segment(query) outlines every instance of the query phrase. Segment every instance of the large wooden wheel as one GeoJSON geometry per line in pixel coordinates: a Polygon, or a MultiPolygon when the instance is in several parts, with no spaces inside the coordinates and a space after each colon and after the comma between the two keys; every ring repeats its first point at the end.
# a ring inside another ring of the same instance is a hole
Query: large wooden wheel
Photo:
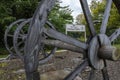
{"type": "MultiPolygon", "coordinates": [[[[24,51],[25,43],[27,36],[28,30],[30,23],[30,21],[33,19],[31,18],[29,19],[28,19],[20,23],[14,33],[13,41],[14,43],[13,42],[14,48],[14,49],[17,55],[23,60],[24,60],[24,55],[25,55],[24,51]]],[[[44,44],[40,45],[44,47],[39,53],[39,57],[40,55],[39,60],[39,64],[43,64],[49,60],[51,57],[52,59],[52,57],[55,52],[57,48],[56,47],[52,47],[54,48],[50,51],[49,52],[46,50],[45,49],[46,46],[44,44]]],[[[55,29],[53,25],[48,21],[47,21],[45,26],[49,27],[50,28],[55,29]]],[[[42,39],[46,40],[44,39],[48,38],[48,36],[42,33],[42,39]]]]}
{"type": "Polygon", "coordinates": [[[16,56],[16,53],[14,49],[13,44],[14,43],[13,40],[14,32],[19,24],[24,21],[25,21],[25,19],[21,19],[19,20],[18,20],[10,24],[7,28],[5,32],[4,39],[5,46],[9,53],[14,56],[15,54],[16,56]]]}
{"type": "MultiPolygon", "coordinates": [[[[103,21],[102,21],[99,34],[97,34],[95,29],[94,28],[94,27],[91,15],[87,2],[87,0],[80,0],[85,17],[88,24],[89,29],[91,36],[87,43],[84,43],[80,41],[61,33],[56,30],[52,28],[47,28],[46,29],[45,24],[47,21],[47,17],[49,12],[52,8],[55,2],[55,0],[42,0],[39,5],[34,14],[32,19],[31,20],[30,24],[25,42],[24,52],[25,52],[24,56],[24,60],[26,73],[26,79],[29,80],[40,80],[39,73],[37,70],[39,63],[39,52],[41,52],[42,51],[44,47],[43,44],[46,45],[63,48],[69,50],[80,53],[87,56],[84,56],[84,61],[69,74],[64,80],[74,80],[76,76],[88,66],[91,67],[91,71],[90,73],[89,80],[95,80],[95,70],[97,70],[101,71],[103,76],[103,80],[109,80],[109,78],[107,70],[106,60],[110,60],[114,61],[119,59],[119,53],[118,53],[116,48],[111,45],[111,43],[114,39],[118,37],[120,31],[120,29],[116,30],[117,31],[110,36],[107,36],[106,34],[107,24],[112,3],[112,0],[107,0],[106,8],[105,9],[103,21]],[[52,38],[53,39],[45,39],[45,37],[46,35],[52,38]],[[114,35],[117,33],[118,35],[114,35]],[[44,34],[45,36],[42,35],[44,34]]],[[[50,51],[53,52],[55,51],[55,47],[54,49],[50,51]]],[[[26,22],[24,22],[20,25],[22,25],[26,22]]],[[[16,35],[17,39],[19,38],[16,35]]],[[[21,29],[19,30],[22,30],[22,26],[21,29]]],[[[17,35],[17,32],[16,33],[17,35]]]]}

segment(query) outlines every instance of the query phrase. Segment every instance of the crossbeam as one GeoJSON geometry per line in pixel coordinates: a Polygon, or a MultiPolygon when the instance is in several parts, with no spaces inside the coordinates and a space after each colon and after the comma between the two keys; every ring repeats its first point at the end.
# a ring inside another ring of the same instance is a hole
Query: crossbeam
{"type": "Polygon", "coordinates": [[[43,40],[42,43],[46,44],[44,45],[49,45],[53,46],[64,49],[76,52],[81,53],[82,53],[82,54],[86,52],[82,49],[78,47],[68,44],[58,40],[43,40]]]}

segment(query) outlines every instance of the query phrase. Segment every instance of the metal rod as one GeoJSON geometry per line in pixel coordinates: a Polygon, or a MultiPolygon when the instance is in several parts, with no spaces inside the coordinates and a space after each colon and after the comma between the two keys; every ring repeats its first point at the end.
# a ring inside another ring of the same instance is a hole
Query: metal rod
{"type": "Polygon", "coordinates": [[[65,50],[70,50],[76,52],[82,53],[82,54],[86,52],[82,49],[78,47],[68,44],[58,40],[44,40],[42,41],[45,45],[49,45],[54,46],[60,48],[67,49],[65,50]]]}
{"type": "Polygon", "coordinates": [[[55,30],[48,28],[50,29],[45,29],[44,27],[44,33],[45,33],[50,37],[57,39],[66,43],[79,47],[85,50],[88,48],[88,45],[77,40],[71,37],[61,33],[55,30]]]}
{"type": "Polygon", "coordinates": [[[71,72],[64,80],[74,80],[76,76],[80,73],[82,72],[80,71],[83,71],[86,67],[87,65],[88,67],[88,60],[87,59],[85,60],[79,65],[74,69],[75,70],[71,72]]]}
{"type": "Polygon", "coordinates": [[[93,21],[92,18],[88,5],[87,0],[79,0],[81,4],[85,17],[89,27],[90,32],[92,36],[95,36],[96,34],[94,27],[93,21]]]}
{"type": "Polygon", "coordinates": [[[112,3],[112,0],[107,0],[106,8],[104,14],[101,27],[100,29],[100,33],[105,34],[106,33],[106,29],[108,21],[110,14],[111,7],[112,3]]]}

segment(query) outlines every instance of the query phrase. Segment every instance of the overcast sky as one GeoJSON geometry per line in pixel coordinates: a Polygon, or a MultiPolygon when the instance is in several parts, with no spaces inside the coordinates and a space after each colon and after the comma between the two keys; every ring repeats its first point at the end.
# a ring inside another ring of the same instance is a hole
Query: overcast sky
{"type": "MultiPolygon", "coordinates": [[[[81,13],[82,11],[81,6],[79,0],[60,0],[62,1],[61,6],[68,6],[69,4],[69,7],[72,11],[73,9],[72,15],[74,18],[75,19],[77,15],[81,13]]],[[[91,1],[91,0],[87,0],[88,2],[89,5],[91,1]]]]}

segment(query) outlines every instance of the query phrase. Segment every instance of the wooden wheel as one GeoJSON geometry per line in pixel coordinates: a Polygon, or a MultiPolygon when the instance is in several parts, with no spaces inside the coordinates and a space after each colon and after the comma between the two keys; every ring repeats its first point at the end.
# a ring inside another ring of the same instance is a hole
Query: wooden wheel
{"type": "Polygon", "coordinates": [[[8,26],[5,32],[4,39],[5,46],[9,53],[15,55],[16,55],[16,53],[13,46],[13,40],[14,32],[19,24],[20,23],[24,21],[26,19],[22,19],[18,20],[14,22],[8,26]]]}
{"type": "Polygon", "coordinates": [[[87,42],[88,46],[89,46],[86,55],[87,53],[87,57],[85,57],[89,60],[87,61],[86,60],[79,66],[79,70],[78,68],[74,70],[71,74],[66,77],[65,80],[73,80],[78,73],[80,72],[82,68],[83,68],[84,71],[84,68],[82,67],[89,66],[92,68],[90,72],[90,77],[89,75],[88,80],[96,80],[96,70],[97,70],[101,71],[103,76],[103,80],[109,80],[109,78],[107,68],[106,60],[112,60],[114,61],[119,59],[119,52],[112,52],[114,51],[114,47],[111,46],[111,42],[115,39],[120,35],[120,29],[117,29],[109,38],[106,34],[107,24],[109,17],[109,15],[112,3],[112,0],[107,0],[106,8],[105,9],[104,16],[103,20],[101,24],[100,32],[101,33],[97,34],[94,28],[93,22],[91,16],[89,15],[91,15],[89,10],[88,5],[86,0],[80,0],[83,10],[86,20],[89,26],[89,28],[92,38],[87,42]],[[88,65],[86,65],[87,63],[88,62],[88,65]],[[116,32],[116,36],[115,34],[116,32]]]}
{"type": "Polygon", "coordinates": [[[118,37],[119,34],[120,36],[120,29],[117,29],[109,38],[106,34],[107,24],[109,17],[109,15],[112,3],[112,0],[107,0],[106,8],[105,9],[103,21],[102,21],[100,29],[100,33],[98,35],[96,32],[94,28],[93,22],[91,16],[88,6],[87,1],[85,0],[80,0],[83,10],[87,23],[88,23],[90,32],[92,37],[88,42],[87,45],[88,43],[87,53],[86,51],[87,56],[85,57],[89,60],[86,60],[80,65],[70,74],[63,80],[73,80],[77,74],[78,75],[82,70],[84,70],[86,66],[90,66],[92,68],[90,72],[90,76],[89,76],[88,80],[96,80],[96,70],[98,70],[102,72],[103,80],[109,80],[109,78],[107,68],[106,60],[110,60],[114,61],[119,59],[120,58],[119,53],[120,52],[117,52],[116,48],[111,45],[111,42],[118,37]],[[115,34],[116,32],[116,36],[115,34]]]}
{"type": "Polygon", "coordinates": [[[26,44],[24,44],[26,40],[27,33],[29,25],[31,19],[27,19],[27,20],[21,23],[17,28],[14,33],[13,41],[14,43],[13,42],[14,48],[15,50],[17,55],[22,59],[23,59],[24,53],[24,45],[26,44]]]}
{"type": "MultiPolygon", "coordinates": [[[[24,51],[25,43],[27,36],[28,30],[30,23],[30,21],[33,19],[31,18],[29,19],[28,19],[25,21],[21,22],[19,26],[17,28],[14,33],[13,42],[15,43],[13,43],[16,54],[23,60],[25,59],[23,59],[25,54],[24,51]]],[[[40,55],[39,60],[39,64],[42,64],[46,62],[51,58],[52,58],[52,57],[55,52],[57,48],[56,47],[52,47],[54,48],[49,52],[45,50],[46,45],[42,44],[41,46],[43,47],[41,51],[39,53],[39,57],[40,55]]],[[[48,21],[47,21],[45,26],[47,26],[53,29],[55,29],[53,25],[52,27],[52,24],[48,21]]],[[[42,33],[42,37],[44,37],[41,39],[46,39],[47,37],[48,36],[42,33]]]]}

